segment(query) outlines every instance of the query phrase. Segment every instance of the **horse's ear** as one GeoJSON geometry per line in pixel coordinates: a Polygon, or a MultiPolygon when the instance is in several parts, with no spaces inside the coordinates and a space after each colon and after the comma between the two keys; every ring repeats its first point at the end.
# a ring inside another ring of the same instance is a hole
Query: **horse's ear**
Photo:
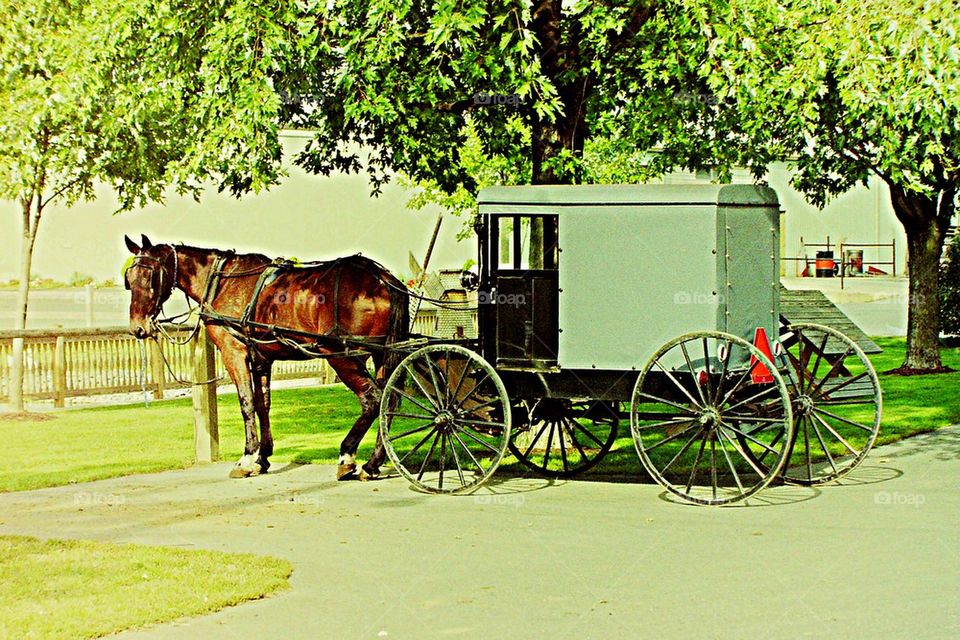
{"type": "Polygon", "coordinates": [[[140,253],[140,249],[129,237],[125,235],[124,239],[126,246],[130,252],[136,255],[140,253]]]}
{"type": "Polygon", "coordinates": [[[145,250],[152,248],[153,245],[150,240],[149,240],[145,234],[141,235],[142,248],[145,250]]]}

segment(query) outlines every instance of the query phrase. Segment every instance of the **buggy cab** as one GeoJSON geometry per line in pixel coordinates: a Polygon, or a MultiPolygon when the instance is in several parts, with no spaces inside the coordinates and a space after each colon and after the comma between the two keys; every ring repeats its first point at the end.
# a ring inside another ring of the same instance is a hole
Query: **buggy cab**
{"type": "Polygon", "coordinates": [[[482,354],[500,370],[596,370],[623,371],[640,370],[657,347],[678,334],[710,328],[752,339],[758,326],[772,336],[778,325],[779,203],[771,188],[748,185],[495,186],[479,193],[481,289],[479,295],[482,354]]]}

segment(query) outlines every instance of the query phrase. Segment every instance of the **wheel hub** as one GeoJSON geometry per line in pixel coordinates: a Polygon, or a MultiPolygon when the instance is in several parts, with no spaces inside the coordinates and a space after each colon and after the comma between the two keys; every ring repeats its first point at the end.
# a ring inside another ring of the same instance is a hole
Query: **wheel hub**
{"type": "Polygon", "coordinates": [[[709,407],[704,410],[699,416],[698,421],[701,426],[704,430],[709,430],[711,431],[716,429],[720,422],[720,414],[716,409],[709,407]]]}
{"type": "Polygon", "coordinates": [[[808,416],[813,412],[814,406],[814,400],[807,395],[801,395],[796,398],[794,412],[799,417],[804,417],[808,416]]]}

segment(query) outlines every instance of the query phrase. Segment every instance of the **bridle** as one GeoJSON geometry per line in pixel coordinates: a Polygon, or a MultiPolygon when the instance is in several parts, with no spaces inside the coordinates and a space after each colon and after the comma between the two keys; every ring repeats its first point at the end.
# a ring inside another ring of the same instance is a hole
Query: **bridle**
{"type": "MultiPolygon", "coordinates": [[[[150,322],[154,322],[159,315],[166,300],[170,297],[177,282],[179,268],[177,250],[173,245],[154,245],[158,248],[165,246],[171,250],[163,258],[159,258],[141,253],[136,255],[127,270],[128,272],[135,267],[148,270],[151,274],[151,281],[157,278],[157,294],[154,301],[154,306],[150,314],[150,322]],[[173,276],[167,288],[165,281],[166,265],[171,255],[173,256],[173,276]]],[[[131,288],[129,279],[125,278],[125,289],[130,290],[131,288]]]]}

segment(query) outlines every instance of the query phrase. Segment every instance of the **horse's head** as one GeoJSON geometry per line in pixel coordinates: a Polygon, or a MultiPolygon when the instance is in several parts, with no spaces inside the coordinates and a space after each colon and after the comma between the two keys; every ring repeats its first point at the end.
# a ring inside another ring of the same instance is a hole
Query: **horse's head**
{"type": "Polygon", "coordinates": [[[154,332],[154,322],[159,314],[164,303],[170,296],[177,282],[177,253],[173,246],[165,244],[154,246],[146,236],[141,235],[141,247],[125,235],[126,246],[135,256],[124,274],[125,288],[131,292],[130,315],[130,333],[139,339],[149,338],[154,332]]]}

